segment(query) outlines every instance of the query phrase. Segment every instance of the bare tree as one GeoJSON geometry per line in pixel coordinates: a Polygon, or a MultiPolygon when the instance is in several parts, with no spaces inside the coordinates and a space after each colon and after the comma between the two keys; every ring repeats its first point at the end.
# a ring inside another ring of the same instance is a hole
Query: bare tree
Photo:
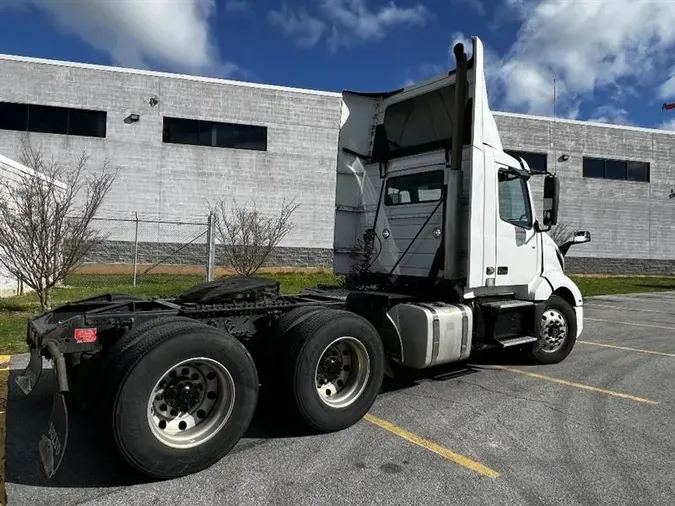
{"type": "Polygon", "coordinates": [[[15,181],[6,180],[0,181],[0,264],[15,278],[34,290],[39,299],[41,310],[49,310],[51,290],[80,264],[88,253],[105,238],[90,228],[90,224],[99,209],[115,178],[115,174],[107,173],[108,161],[104,162],[102,174],[84,174],[89,158],[85,152],[77,159],[71,171],[56,162],[47,160],[41,150],[33,147],[25,138],[22,143],[21,163],[34,171],[34,174],[19,173],[15,181]]]}
{"type": "Polygon", "coordinates": [[[216,217],[217,231],[224,248],[225,264],[241,276],[251,276],[257,272],[280,242],[294,227],[291,221],[292,215],[299,206],[293,198],[290,202],[284,201],[276,214],[266,215],[261,212],[255,201],[250,205],[244,205],[240,206],[235,203],[229,211],[224,201],[220,201],[212,210],[216,217]]]}
{"type": "Polygon", "coordinates": [[[549,235],[559,247],[570,240],[574,234],[573,228],[569,225],[564,223],[559,223],[553,227],[548,233],[549,235]]]}

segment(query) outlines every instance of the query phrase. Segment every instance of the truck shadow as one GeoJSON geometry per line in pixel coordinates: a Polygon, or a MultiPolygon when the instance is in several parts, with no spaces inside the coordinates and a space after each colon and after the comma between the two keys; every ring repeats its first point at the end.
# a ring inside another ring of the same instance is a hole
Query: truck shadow
{"type": "MultiPolygon", "coordinates": [[[[21,371],[15,370],[10,371],[6,418],[5,467],[5,483],[48,488],[104,488],[130,486],[156,481],[135,471],[126,464],[113,446],[106,427],[101,427],[94,416],[75,407],[69,406],[69,416],[70,426],[66,454],[57,474],[49,480],[43,474],[38,449],[38,441],[48,422],[51,408],[54,380],[52,370],[45,369],[37,386],[29,396],[25,396],[15,383],[15,378],[21,371]]],[[[309,437],[314,435],[287,415],[288,409],[272,399],[262,397],[253,420],[244,437],[231,451],[231,455],[259,446],[273,438],[309,437]]],[[[387,396],[427,381],[445,381],[482,371],[480,365],[501,364],[519,364],[518,356],[507,358],[500,354],[485,353],[472,358],[471,363],[454,364],[410,373],[395,379],[385,378],[380,395],[387,396]]]]}

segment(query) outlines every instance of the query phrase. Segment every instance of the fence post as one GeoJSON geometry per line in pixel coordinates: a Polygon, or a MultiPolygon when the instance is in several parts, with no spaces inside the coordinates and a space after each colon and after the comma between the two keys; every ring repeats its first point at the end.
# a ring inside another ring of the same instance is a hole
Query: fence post
{"type": "Polygon", "coordinates": [[[133,287],[135,288],[137,285],[138,257],[138,234],[139,224],[138,215],[135,211],[135,228],[134,251],[133,275],[133,287]]]}
{"type": "Polygon", "coordinates": [[[212,281],[214,277],[215,251],[215,218],[213,212],[210,212],[208,216],[207,225],[207,254],[206,277],[206,281],[212,281]]]}

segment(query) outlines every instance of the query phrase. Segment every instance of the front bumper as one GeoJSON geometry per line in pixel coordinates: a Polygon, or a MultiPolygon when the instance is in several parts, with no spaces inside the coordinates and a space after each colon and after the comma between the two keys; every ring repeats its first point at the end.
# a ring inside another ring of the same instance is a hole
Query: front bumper
{"type": "MultiPolygon", "coordinates": [[[[68,383],[66,374],[65,363],[63,356],[54,342],[50,342],[44,347],[48,352],[55,365],[54,370],[56,377],[55,388],[50,419],[45,432],[41,435],[38,445],[44,473],[48,479],[56,473],[63,459],[68,437],[68,415],[65,394],[68,390],[68,383]]],[[[19,387],[26,395],[30,394],[39,380],[42,372],[42,352],[40,348],[30,347],[30,362],[22,373],[15,380],[19,387]]]]}

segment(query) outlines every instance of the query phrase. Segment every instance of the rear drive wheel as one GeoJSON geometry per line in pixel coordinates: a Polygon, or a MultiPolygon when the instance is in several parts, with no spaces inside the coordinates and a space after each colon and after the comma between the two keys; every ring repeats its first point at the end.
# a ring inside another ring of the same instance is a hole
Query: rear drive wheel
{"type": "Polygon", "coordinates": [[[313,313],[293,327],[287,335],[288,341],[287,355],[283,364],[284,370],[285,387],[292,395],[293,404],[301,418],[310,426],[319,432],[330,432],[340,430],[355,424],[368,412],[378,395],[384,375],[384,349],[379,335],[374,327],[363,317],[346,311],[326,309],[313,313]]]}
{"type": "Polygon", "coordinates": [[[255,412],[258,392],[258,379],[254,363],[249,353],[239,341],[219,330],[197,322],[173,322],[150,331],[122,356],[123,371],[115,393],[111,414],[115,440],[122,455],[128,463],[145,474],[160,479],[173,478],[193,473],[211,466],[225,456],[244,434],[255,412]]]}
{"type": "Polygon", "coordinates": [[[536,365],[551,364],[561,362],[571,353],[576,341],[577,328],[575,311],[569,303],[557,295],[552,295],[547,302],[541,318],[539,339],[527,353],[530,362],[536,365]]]}

